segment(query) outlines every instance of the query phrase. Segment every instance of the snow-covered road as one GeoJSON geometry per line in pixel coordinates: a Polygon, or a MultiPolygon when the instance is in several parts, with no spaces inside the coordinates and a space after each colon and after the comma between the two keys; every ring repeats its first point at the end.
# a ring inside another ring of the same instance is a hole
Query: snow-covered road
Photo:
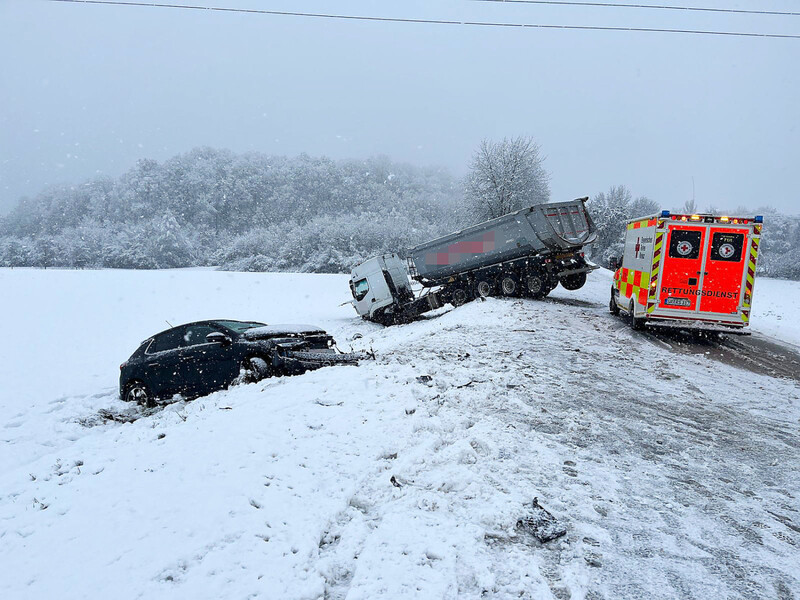
{"type": "Polygon", "coordinates": [[[354,319],[349,308],[335,306],[347,296],[346,278],[336,276],[260,275],[189,271],[151,273],[0,271],[1,283],[13,285],[7,341],[31,331],[30,344],[18,350],[6,344],[1,363],[7,386],[0,390],[0,596],[11,598],[157,597],[230,598],[792,598],[800,587],[800,387],[795,382],[741,370],[701,353],[685,353],[624,327],[607,313],[608,275],[597,272],[579,293],[558,290],[545,302],[495,299],[474,303],[421,322],[386,329],[354,319]],[[359,347],[373,347],[378,358],[359,367],[328,368],[299,377],[270,380],[168,407],[128,424],[81,425],[103,408],[124,409],[115,397],[113,369],[166,318],[172,322],[223,316],[272,322],[319,321],[343,344],[360,332],[359,347]],[[514,528],[534,495],[569,527],[566,537],[542,546],[514,528]],[[34,300],[49,280],[61,296],[44,310],[34,300]],[[70,347],[51,377],[41,354],[54,355],[70,347]]]}

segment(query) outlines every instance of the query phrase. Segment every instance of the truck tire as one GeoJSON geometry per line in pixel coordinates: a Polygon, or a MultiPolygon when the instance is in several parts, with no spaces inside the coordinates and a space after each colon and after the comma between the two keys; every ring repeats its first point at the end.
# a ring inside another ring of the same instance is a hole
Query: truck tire
{"type": "Polygon", "coordinates": [[[493,292],[493,286],[491,281],[485,278],[480,278],[476,280],[475,287],[475,296],[478,297],[485,298],[491,296],[493,292]]]}
{"type": "Polygon", "coordinates": [[[525,279],[528,295],[533,298],[544,298],[549,292],[549,291],[546,279],[541,273],[535,271],[527,274],[525,279]]]}
{"type": "Polygon", "coordinates": [[[616,302],[614,295],[614,288],[611,289],[611,294],[609,306],[609,310],[613,316],[618,316],[620,312],[619,307],[616,302]]]}
{"type": "Polygon", "coordinates": [[[513,296],[517,294],[519,287],[518,280],[516,276],[509,274],[502,277],[500,281],[500,290],[504,296],[513,296]]]}
{"type": "Polygon", "coordinates": [[[629,313],[628,315],[630,324],[632,329],[636,331],[642,330],[644,326],[644,319],[638,318],[635,315],[635,304],[632,298],[629,307],[629,313]]]}
{"type": "Polygon", "coordinates": [[[468,302],[473,299],[470,294],[464,287],[459,287],[454,289],[451,293],[451,304],[455,307],[460,306],[468,302]]]}
{"type": "Polygon", "coordinates": [[[566,276],[561,278],[560,281],[561,285],[566,289],[570,291],[574,291],[580,289],[586,283],[587,275],[585,272],[566,276]]]}

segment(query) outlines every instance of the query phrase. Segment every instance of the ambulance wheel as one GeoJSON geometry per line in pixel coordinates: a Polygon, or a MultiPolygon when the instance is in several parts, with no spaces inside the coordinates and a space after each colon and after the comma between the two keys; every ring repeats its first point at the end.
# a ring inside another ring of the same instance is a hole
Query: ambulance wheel
{"type": "Polygon", "coordinates": [[[616,300],[614,296],[614,292],[613,287],[611,291],[611,296],[609,305],[609,309],[612,315],[618,316],[620,312],[619,306],[617,305],[616,300]]]}
{"type": "Polygon", "coordinates": [[[587,276],[585,272],[562,277],[560,280],[561,285],[566,289],[570,291],[574,291],[580,289],[586,282],[587,276]]]}
{"type": "Polygon", "coordinates": [[[629,316],[628,314],[630,324],[633,330],[642,330],[644,326],[644,319],[638,318],[635,315],[635,304],[632,299],[629,306],[629,316]]]}

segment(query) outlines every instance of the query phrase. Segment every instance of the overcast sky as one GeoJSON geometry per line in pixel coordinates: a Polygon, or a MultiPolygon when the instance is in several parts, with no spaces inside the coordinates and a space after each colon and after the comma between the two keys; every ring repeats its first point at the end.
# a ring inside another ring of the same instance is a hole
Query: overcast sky
{"type": "MultiPolygon", "coordinates": [[[[5,212],[23,195],[33,195],[50,183],[78,183],[100,174],[119,175],[144,157],[162,160],[200,145],[292,155],[302,152],[345,158],[384,154],[410,163],[442,165],[460,176],[480,139],[532,135],[543,147],[555,201],[593,194],[620,183],[669,207],[691,198],[693,175],[699,206],[771,205],[800,214],[800,41],[645,33],[527,29],[347,21],[176,9],[55,3],[42,0],[0,0],[0,212],[5,212]]],[[[384,16],[557,24],[706,29],[800,34],[800,17],[713,14],[613,8],[564,7],[457,0],[397,1],[169,0],[173,3],[384,16]]],[[[797,0],[663,0],[659,4],[786,10],[800,9],[797,0]]]]}

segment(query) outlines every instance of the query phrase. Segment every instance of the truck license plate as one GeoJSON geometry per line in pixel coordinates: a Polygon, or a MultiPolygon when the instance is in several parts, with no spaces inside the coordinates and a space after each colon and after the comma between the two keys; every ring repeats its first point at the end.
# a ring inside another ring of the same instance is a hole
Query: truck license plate
{"type": "Polygon", "coordinates": [[[691,304],[689,298],[674,297],[670,297],[665,300],[664,304],[667,305],[672,306],[689,307],[691,304]]]}

